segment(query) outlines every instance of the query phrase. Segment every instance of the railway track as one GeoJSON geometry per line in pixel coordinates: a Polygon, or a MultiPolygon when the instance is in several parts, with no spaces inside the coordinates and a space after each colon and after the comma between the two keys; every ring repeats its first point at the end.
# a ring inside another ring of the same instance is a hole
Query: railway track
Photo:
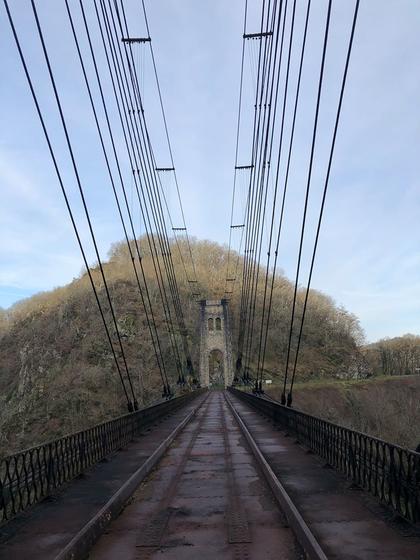
{"type": "MultiPolygon", "coordinates": [[[[344,479],[279,431],[266,418],[233,395],[221,392],[210,392],[183,415],[171,433],[136,472],[82,528],[56,553],[42,556],[43,560],[113,560],[196,559],[268,560],[281,558],[287,560],[317,559],[366,560],[418,560],[420,556],[420,534],[415,527],[404,531],[383,519],[378,509],[374,510],[364,494],[347,488],[344,479]]],[[[26,560],[29,556],[12,556],[26,560]]]]}
{"type": "Polygon", "coordinates": [[[279,507],[278,497],[269,483],[244,431],[244,427],[229,397],[221,392],[212,392],[165,455],[159,466],[143,483],[135,493],[123,512],[98,541],[89,554],[90,560],[175,558],[180,559],[200,558],[235,559],[278,559],[299,560],[306,557],[322,559],[326,557],[304,523],[298,528],[295,521],[290,522],[290,513],[279,507]]]}

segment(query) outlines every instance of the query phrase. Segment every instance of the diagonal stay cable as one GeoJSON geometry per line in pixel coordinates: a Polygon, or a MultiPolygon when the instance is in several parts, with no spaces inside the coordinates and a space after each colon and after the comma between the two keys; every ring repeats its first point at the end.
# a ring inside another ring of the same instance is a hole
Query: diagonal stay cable
{"type": "Polygon", "coordinates": [[[136,399],[127,361],[120,334],[116,317],[104,271],[98,248],[96,239],[87,205],[81,180],[68,130],[56,84],[43,34],[34,0],[30,0],[36,25],[43,52],[55,98],[66,140],[67,147],[69,152],[81,199],[89,229],[98,262],[109,306],[121,353],[135,408],[139,407],[136,399]]]}
{"type": "Polygon", "coordinates": [[[116,367],[127,402],[128,411],[133,411],[133,404],[130,400],[125,384],[122,373],[102,307],[93,278],[81,240],[66,190],[51,141],[39,103],[22,49],[20,43],[7,0],[3,0],[12,32],[19,54],[24,71],[31,93],[36,109],[53,164],[60,186],[72,225],[82,256],[100,314],[116,367]]]}
{"type": "MultiPolygon", "coordinates": [[[[305,25],[303,34],[297,84],[296,90],[292,124],[290,136],[285,178],[284,183],[277,237],[274,254],[275,256],[274,260],[270,286],[268,307],[261,362],[261,370],[264,369],[271,315],[273,295],[278,261],[280,242],[284,218],[286,198],[288,187],[288,183],[290,171],[291,160],[294,144],[297,114],[300,97],[302,75],[309,19],[310,14],[311,0],[308,0],[305,21],[305,25]]],[[[276,184],[279,180],[280,162],[281,154],[279,150],[278,156],[276,178],[276,184]]]]}
{"type": "MultiPolygon", "coordinates": [[[[170,139],[165,111],[163,101],[157,67],[153,49],[152,40],[149,44],[154,72],[155,77],[164,125],[168,146],[175,182],[179,204],[180,206],[183,224],[186,232],[186,237],[195,281],[198,280],[187,227],[186,224],[185,215],[181,197],[179,185],[176,172],[176,168],[174,162],[173,152],[170,139]]],[[[144,0],[142,0],[142,5],[148,36],[150,38],[150,32],[147,14],[144,0]]],[[[123,12],[124,18],[126,21],[123,4],[123,1],[121,0],[121,4],[123,12]]]]}
{"type": "Polygon", "coordinates": [[[303,214],[297,264],[291,317],[289,331],[288,344],[283,389],[281,400],[282,404],[285,404],[286,400],[285,394],[289,367],[291,346],[295,313],[302,253],[305,230],[310,189],[311,185],[312,174],[316,142],[322,89],[324,74],[326,54],[328,42],[331,13],[332,0],[329,0],[327,11],[320,72],[318,86],[316,106],[314,123],[312,136],[310,157],[303,214]]]}
{"type": "MultiPolygon", "coordinates": [[[[259,125],[261,112],[262,102],[261,102],[264,89],[264,74],[266,59],[266,51],[268,35],[265,35],[263,61],[262,60],[262,40],[259,41],[259,47],[257,77],[254,108],[251,155],[251,167],[249,180],[248,193],[249,204],[247,206],[245,225],[244,255],[242,271],[242,282],[241,291],[239,328],[237,349],[236,372],[237,377],[243,376],[245,383],[249,381],[248,371],[243,372],[242,360],[243,358],[243,349],[245,338],[247,331],[247,314],[249,287],[249,273],[251,266],[251,256],[250,244],[252,240],[252,236],[251,232],[254,221],[256,195],[255,180],[255,175],[256,153],[258,152],[259,130],[259,125]]],[[[264,28],[266,1],[262,0],[260,32],[262,38],[264,28]]],[[[266,33],[268,30],[268,23],[270,2],[267,7],[266,24],[266,33]]]]}
{"type": "MultiPolygon", "coordinates": [[[[144,147],[145,163],[150,182],[148,183],[149,187],[148,192],[155,223],[158,233],[158,242],[161,248],[161,252],[175,314],[182,339],[186,363],[192,365],[187,348],[185,323],[184,323],[177,282],[171,254],[171,249],[168,236],[160,194],[155,162],[150,139],[147,129],[147,125],[144,116],[144,111],[141,98],[136,93],[140,89],[137,76],[135,73],[134,62],[131,46],[129,44],[129,54],[125,48],[126,61],[133,90],[134,105],[137,111],[134,116],[134,121],[136,122],[136,113],[139,119],[141,138],[144,147]]],[[[111,0],[108,1],[115,36],[117,36],[117,29],[114,16],[112,9],[111,0]]],[[[119,27],[121,34],[123,33],[123,27],[119,12],[116,9],[116,14],[119,27]]],[[[182,366],[178,378],[178,383],[183,383],[184,379],[182,366]]],[[[118,42],[118,48],[122,62],[123,59],[120,47],[118,42]]],[[[178,353],[178,361],[180,361],[180,357],[178,353]]],[[[128,34],[128,27],[125,32],[128,34]]]]}
{"type": "Polygon", "coordinates": [[[229,269],[231,252],[232,234],[232,230],[234,214],[234,209],[236,189],[238,158],[240,133],[241,115],[243,88],[244,67],[245,51],[246,37],[245,39],[247,20],[248,0],[245,0],[244,20],[243,29],[242,47],[241,62],[240,79],[239,92],[238,111],[236,133],[235,160],[233,183],[230,224],[229,237],[228,254],[226,271],[225,290],[226,294],[227,284],[229,276],[229,269]]]}
{"type": "Polygon", "coordinates": [[[275,117],[275,107],[273,111],[272,100],[276,75],[276,68],[272,61],[274,52],[274,64],[277,59],[279,34],[281,26],[283,8],[287,5],[287,1],[281,1],[277,18],[277,0],[273,5],[270,28],[269,26],[271,36],[275,35],[276,39],[275,49],[272,39],[264,55],[265,62],[263,67],[262,86],[260,104],[263,109],[259,114],[257,129],[257,149],[255,159],[256,172],[254,176],[257,196],[255,203],[255,210],[251,227],[251,238],[250,251],[251,256],[249,271],[247,301],[246,348],[244,354],[246,358],[245,370],[250,371],[256,298],[259,276],[259,265],[263,235],[268,187],[268,181],[270,166],[267,156],[270,146],[270,133],[275,117]],[[277,26],[274,25],[277,20],[277,26]]]}
{"type": "MultiPolygon", "coordinates": [[[[283,58],[285,31],[288,5],[288,1],[284,0],[281,4],[277,20],[276,40],[274,61],[273,68],[273,74],[271,78],[271,84],[270,97],[266,99],[265,103],[269,106],[268,119],[265,135],[266,137],[265,142],[264,153],[262,157],[263,166],[261,172],[261,180],[263,184],[264,196],[264,200],[262,208],[262,215],[259,219],[258,228],[260,230],[258,243],[256,243],[255,248],[258,253],[254,270],[252,301],[252,311],[250,327],[249,346],[247,353],[248,357],[248,362],[250,362],[252,353],[252,344],[254,336],[254,323],[256,310],[257,292],[259,281],[260,265],[268,194],[271,169],[271,160],[274,138],[275,125],[277,115],[278,95],[280,83],[280,73],[283,66],[283,58]],[[281,36],[280,47],[278,42],[281,36]],[[273,101],[273,95],[275,91],[274,102],[273,101]],[[284,9],[282,18],[282,8],[284,9]]],[[[257,371],[254,391],[258,392],[261,391],[261,384],[258,379],[258,366],[257,371]]]]}
{"type": "MultiPolygon", "coordinates": [[[[159,178],[156,168],[155,159],[146,121],[140,93],[140,86],[138,81],[138,77],[135,71],[135,66],[131,43],[125,50],[128,73],[131,79],[137,111],[140,122],[140,128],[145,148],[145,152],[151,180],[151,191],[154,209],[157,220],[156,224],[160,231],[162,242],[162,254],[167,275],[169,288],[171,295],[180,332],[187,366],[188,370],[192,370],[192,362],[189,353],[187,338],[187,333],[179,292],[175,269],[172,258],[171,250],[159,187],[159,178]]],[[[126,19],[124,22],[124,27],[118,8],[117,2],[114,0],[115,12],[121,34],[124,30],[128,36],[129,32],[126,19]]],[[[111,4],[111,0],[108,0],[110,11],[115,33],[116,33],[115,22],[111,4]]],[[[183,371],[179,378],[180,384],[184,382],[183,371]]]]}
{"type": "Polygon", "coordinates": [[[123,194],[130,224],[134,243],[137,250],[137,255],[141,270],[147,298],[150,309],[148,309],[135,262],[135,258],[129,238],[117,192],[97,113],[79,42],[70,9],[68,0],[65,0],[67,12],[77,52],[89,98],[105,161],[120,219],[123,229],[133,269],[145,314],[147,324],[149,329],[159,371],[164,386],[165,381],[163,372],[164,366],[163,356],[160,346],[148,290],[143,265],[138,246],[131,214],[116,148],[101,81],[99,75],[96,60],[90,35],[88,35],[89,46],[93,62],[103,108],[106,119],[109,134],[123,194]]]}
{"type": "Polygon", "coordinates": [[[292,404],[292,398],[293,388],[301,343],[303,329],[309,294],[317,248],[324,210],[326,197],[328,189],[332,163],[334,155],[336,141],[344,94],[353,44],[360,0],[356,0],[352,25],[344,70],[341,87],[331,146],[326,175],[318,222],[317,227],[308,280],[299,332],[290,388],[287,401],[290,407],[292,404]]]}
{"type": "MultiPolygon", "coordinates": [[[[147,173],[144,169],[144,155],[143,148],[140,143],[140,138],[137,123],[134,119],[134,113],[131,95],[124,84],[124,76],[127,83],[125,68],[121,69],[116,48],[113,39],[109,20],[105,10],[105,3],[101,0],[100,3],[104,24],[102,24],[96,0],[94,0],[95,12],[110,76],[130,162],[132,168],[136,192],[145,226],[146,235],[150,250],[154,269],[162,302],[166,323],[168,327],[169,337],[173,350],[173,354],[177,368],[180,372],[180,362],[176,342],[174,338],[173,326],[165,287],[156,242],[156,236],[152,231],[150,211],[146,198],[150,196],[147,173]],[[140,171],[145,179],[142,184],[140,171]],[[105,39],[105,35],[108,41],[109,53],[105,39]]],[[[171,393],[168,383],[165,393],[171,393]]]]}
{"type": "MultiPolygon", "coordinates": [[[[257,381],[259,378],[259,388],[261,391],[263,370],[261,366],[262,345],[263,339],[264,325],[267,303],[267,296],[271,257],[271,250],[273,238],[278,189],[279,183],[279,175],[284,136],[284,128],[286,117],[290,68],[292,50],[295,24],[296,4],[296,0],[294,0],[293,4],[290,27],[286,72],[284,87],[282,113],[280,131],[278,155],[274,193],[272,208],[271,221],[268,245],[267,259],[264,286],[260,332],[258,346],[257,371],[257,381]]],[[[271,150],[270,152],[270,162],[271,160],[271,150]]]]}

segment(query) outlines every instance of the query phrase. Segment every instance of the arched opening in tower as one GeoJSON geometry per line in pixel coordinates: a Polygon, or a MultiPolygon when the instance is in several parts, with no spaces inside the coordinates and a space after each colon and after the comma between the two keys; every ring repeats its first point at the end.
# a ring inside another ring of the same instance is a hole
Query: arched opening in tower
{"type": "Polygon", "coordinates": [[[209,382],[210,386],[220,385],[224,385],[224,363],[223,354],[220,350],[216,349],[210,352],[209,357],[209,382]]]}

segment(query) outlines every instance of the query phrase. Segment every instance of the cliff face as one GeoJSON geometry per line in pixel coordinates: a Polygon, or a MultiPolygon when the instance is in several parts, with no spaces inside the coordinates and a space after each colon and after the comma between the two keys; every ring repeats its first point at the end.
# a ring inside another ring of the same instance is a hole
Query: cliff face
{"type": "MultiPolygon", "coordinates": [[[[2,319],[0,327],[0,445],[3,455],[88,426],[125,412],[125,401],[98,310],[85,273],[68,285],[17,303],[2,319]]],[[[115,245],[105,269],[135,391],[140,403],[146,404],[160,397],[159,375],[148,329],[127,251],[123,245],[115,245]]],[[[348,372],[357,360],[361,332],[356,318],[334,304],[327,296],[314,292],[310,296],[310,305],[298,373],[301,378],[335,375],[348,372]]],[[[275,287],[265,375],[275,380],[284,360],[293,287],[285,277],[278,276],[275,287]]],[[[228,250],[214,243],[193,241],[194,259],[203,297],[216,300],[222,296],[228,250]]],[[[189,289],[177,246],[172,249],[194,366],[198,370],[199,346],[199,305],[189,298],[189,289]]],[[[166,364],[174,386],[176,382],[175,368],[168,342],[167,328],[152,264],[145,248],[143,262],[166,364]]],[[[233,349],[235,355],[240,291],[239,284],[230,303],[233,349]]],[[[104,292],[97,269],[92,268],[101,301],[105,302],[104,292]]],[[[255,324],[259,325],[262,312],[258,297],[255,324]]],[[[180,246],[185,261],[186,247],[180,246]]],[[[111,327],[111,335],[116,341],[116,334],[111,327]]],[[[298,310],[303,297],[299,294],[298,310]]],[[[251,361],[251,369],[255,363],[255,355],[251,361]]],[[[107,310],[107,320],[112,324],[107,310]]]]}

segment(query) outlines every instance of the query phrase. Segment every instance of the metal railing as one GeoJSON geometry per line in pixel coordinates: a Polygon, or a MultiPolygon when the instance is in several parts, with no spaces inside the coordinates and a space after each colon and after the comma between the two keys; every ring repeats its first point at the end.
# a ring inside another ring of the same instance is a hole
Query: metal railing
{"type": "Polygon", "coordinates": [[[420,454],[357,431],[352,430],[291,408],[282,405],[278,402],[230,388],[233,394],[263,413],[287,432],[292,435],[302,444],[326,460],[328,464],[344,474],[359,487],[367,491],[391,508],[399,515],[413,523],[420,521],[420,454]]]}
{"type": "Polygon", "coordinates": [[[183,406],[205,390],[200,389],[186,394],[100,424],[89,429],[75,433],[23,451],[0,460],[0,525],[10,520],[17,514],[45,498],[60,486],[76,477],[112,453],[126,446],[146,427],[183,406]]]}

